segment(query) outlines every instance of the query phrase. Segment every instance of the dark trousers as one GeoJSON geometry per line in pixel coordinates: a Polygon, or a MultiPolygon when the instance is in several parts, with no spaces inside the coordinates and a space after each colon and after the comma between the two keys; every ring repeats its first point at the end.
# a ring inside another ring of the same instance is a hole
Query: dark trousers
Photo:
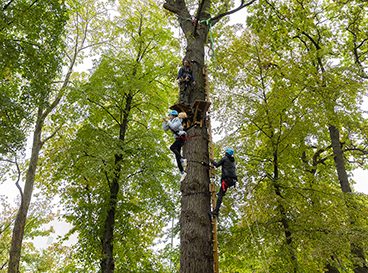
{"type": "Polygon", "coordinates": [[[221,181],[221,185],[218,193],[217,194],[218,198],[217,199],[216,206],[213,212],[218,215],[222,202],[223,195],[224,197],[226,193],[228,188],[232,186],[235,186],[236,181],[232,178],[222,178],[221,181]]]}
{"type": "Polygon", "coordinates": [[[190,91],[191,83],[189,82],[183,82],[179,84],[179,102],[184,104],[188,104],[189,106],[189,99],[190,91]]]}
{"type": "Polygon", "coordinates": [[[184,144],[184,140],[181,138],[176,138],[175,142],[170,146],[170,149],[175,155],[177,163],[177,165],[181,173],[183,171],[183,167],[181,161],[182,158],[181,153],[181,149],[184,144]]]}

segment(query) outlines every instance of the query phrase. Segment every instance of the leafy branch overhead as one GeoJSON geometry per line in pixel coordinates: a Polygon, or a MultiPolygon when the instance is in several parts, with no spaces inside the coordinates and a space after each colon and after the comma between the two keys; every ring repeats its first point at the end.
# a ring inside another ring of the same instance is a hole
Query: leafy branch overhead
{"type": "MultiPolygon", "coordinates": [[[[201,0],[199,4],[198,3],[198,8],[195,16],[192,16],[189,11],[185,0],[168,0],[164,3],[163,7],[167,10],[177,15],[181,26],[185,33],[186,32],[192,30],[194,25],[194,30],[196,30],[199,26],[198,22],[205,21],[208,23],[206,24],[213,26],[220,21],[220,19],[226,16],[234,13],[256,2],[256,0],[252,0],[248,2],[242,0],[238,7],[216,15],[211,17],[209,10],[210,10],[211,0],[201,0]]],[[[195,33],[195,31],[192,32],[195,33]]]]}

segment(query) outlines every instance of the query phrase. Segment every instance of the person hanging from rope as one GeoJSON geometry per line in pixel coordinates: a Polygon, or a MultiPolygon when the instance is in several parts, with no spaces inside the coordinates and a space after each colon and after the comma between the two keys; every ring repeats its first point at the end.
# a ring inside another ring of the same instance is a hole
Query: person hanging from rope
{"type": "Polygon", "coordinates": [[[179,70],[177,78],[179,85],[180,93],[179,91],[179,96],[180,102],[189,103],[189,101],[187,89],[192,86],[195,85],[195,81],[192,70],[191,63],[188,59],[184,58],[182,63],[183,65],[179,70]]]}
{"type": "Polygon", "coordinates": [[[222,199],[226,192],[228,188],[236,185],[237,179],[235,162],[234,155],[234,150],[230,148],[226,148],[225,151],[225,155],[220,161],[216,162],[214,160],[210,160],[214,167],[218,168],[218,167],[222,166],[221,183],[221,185],[219,191],[216,196],[218,196],[215,209],[211,212],[212,216],[213,216],[217,217],[222,203],[222,199]]]}
{"type": "Polygon", "coordinates": [[[170,146],[170,150],[174,153],[175,157],[176,157],[177,165],[181,174],[181,181],[185,178],[186,174],[185,170],[187,165],[187,160],[181,156],[181,149],[185,142],[186,137],[186,133],[182,125],[183,118],[185,118],[187,114],[183,113],[185,114],[180,113],[180,117],[178,117],[179,113],[175,110],[171,110],[167,119],[166,117],[163,122],[163,128],[165,131],[169,130],[173,133],[175,140],[175,142],[170,146]]]}

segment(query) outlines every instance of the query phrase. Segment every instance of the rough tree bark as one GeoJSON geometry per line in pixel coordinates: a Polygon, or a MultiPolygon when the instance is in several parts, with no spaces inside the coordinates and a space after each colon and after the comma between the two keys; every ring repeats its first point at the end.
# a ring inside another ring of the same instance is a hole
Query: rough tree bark
{"type": "MultiPolygon", "coordinates": [[[[194,127],[188,130],[188,136],[192,138],[184,145],[184,157],[188,159],[187,175],[181,185],[182,198],[181,201],[180,232],[180,273],[206,273],[213,272],[213,260],[211,236],[211,223],[208,214],[210,210],[210,196],[208,188],[210,182],[208,169],[198,162],[209,162],[208,139],[207,128],[194,127]]],[[[206,100],[205,87],[205,80],[202,72],[204,65],[205,47],[209,30],[209,24],[200,23],[206,20],[210,20],[213,27],[221,18],[253,3],[255,0],[245,3],[243,0],[238,8],[228,12],[220,14],[212,18],[209,12],[212,0],[204,0],[200,1],[195,16],[191,16],[184,0],[166,0],[164,6],[165,9],[177,15],[180,26],[185,35],[187,44],[185,57],[192,62],[192,68],[196,83],[193,88],[188,88],[184,97],[188,98],[187,102],[191,107],[196,100],[206,100]]],[[[179,103],[185,103],[185,101],[179,101],[179,103]]]]}
{"type": "MultiPolygon", "coordinates": [[[[332,147],[334,156],[334,160],[337,173],[341,189],[343,193],[351,193],[352,191],[349,182],[347,172],[345,167],[345,163],[344,156],[342,148],[340,141],[340,137],[339,130],[335,125],[330,125],[328,126],[332,147]]],[[[354,273],[368,273],[368,268],[366,264],[366,260],[363,249],[359,246],[352,242],[351,245],[351,253],[355,258],[359,259],[362,264],[354,262],[354,273]]],[[[353,214],[349,214],[351,225],[355,222],[353,214]]]]}

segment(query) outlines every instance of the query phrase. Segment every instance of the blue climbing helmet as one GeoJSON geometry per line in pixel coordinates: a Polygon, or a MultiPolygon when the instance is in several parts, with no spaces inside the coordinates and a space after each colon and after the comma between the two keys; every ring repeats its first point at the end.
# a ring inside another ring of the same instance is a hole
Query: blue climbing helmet
{"type": "Polygon", "coordinates": [[[234,154],[234,150],[231,148],[226,148],[225,151],[225,153],[231,156],[235,155],[234,154]]]}
{"type": "Polygon", "coordinates": [[[175,110],[171,110],[169,113],[169,115],[176,116],[178,116],[178,112],[175,110]]]}

